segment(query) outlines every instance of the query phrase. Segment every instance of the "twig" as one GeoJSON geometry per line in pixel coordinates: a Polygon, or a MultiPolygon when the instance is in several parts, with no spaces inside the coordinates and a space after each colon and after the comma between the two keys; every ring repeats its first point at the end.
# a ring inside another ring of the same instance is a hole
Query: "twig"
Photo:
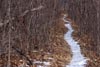
{"type": "Polygon", "coordinates": [[[32,11],[31,12],[42,9],[43,7],[44,6],[39,6],[39,7],[31,9],[32,10],[27,10],[23,12],[20,16],[25,16],[28,12],[32,11]]]}
{"type": "Polygon", "coordinates": [[[10,67],[11,63],[10,64],[11,60],[10,61],[11,57],[10,59],[11,52],[10,47],[11,47],[11,43],[10,45],[11,42],[10,38],[11,40],[11,22],[10,24],[11,20],[11,14],[10,16],[11,8],[11,0],[8,0],[8,12],[7,13],[9,21],[9,30],[8,34],[9,38],[8,51],[8,63],[7,67],[10,67]]]}
{"type": "Polygon", "coordinates": [[[23,53],[21,49],[20,50],[17,48],[13,46],[11,47],[22,56],[26,58],[26,60],[30,63],[27,65],[33,65],[32,61],[23,53]]]}
{"type": "Polygon", "coordinates": [[[31,11],[39,10],[43,8],[43,6],[39,6],[39,7],[31,9],[31,11]]]}

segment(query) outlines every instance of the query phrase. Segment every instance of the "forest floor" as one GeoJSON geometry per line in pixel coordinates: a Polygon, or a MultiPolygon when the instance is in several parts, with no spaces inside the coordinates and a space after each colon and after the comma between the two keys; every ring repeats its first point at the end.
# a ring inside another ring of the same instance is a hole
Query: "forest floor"
{"type": "Polygon", "coordinates": [[[73,23],[73,25],[72,25],[75,31],[73,32],[73,36],[75,40],[79,42],[81,49],[82,53],[85,57],[89,59],[87,62],[87,63],[86,67],[100,67],[100,57],[94,49],[95,49],[94,46],[90,45],[94,42],[92,42],[89,35],[85,35],[84,33],[81,37],[79,35],[78,37],[79,29],[77,25],[73,23]]]}
{"type": "MultiPolygon", "coordinates": [[[[60,37],[57,38],[56,36],[55,39],[57,41],[53,42],[52,48],[49,50],[54,50],[51,52],[45,51],[50,49],[46,49],[46,47],[43,48],[47,50],[36,50],[38,51],[34,50],[28,54],[24,53],[24,54],[20,52],[24,52],[22,51],[18,51],[16,52],[15,50],[13,54],[12,52],[10,57],[12,58],[10,59],[11,67],[13,67],[24,66],[28,64],[29,66],[30,67],[63,67],[67,65],[70,61],[72,56],[71,53],[70,47],[66,41],[63,39],[65,38],[58,35],[60,37]],[[32,61],[33,64],[31,64],[32,61]]],[[[0,67],[7,67],[8,62],[7,58],[8,60],[8,54],[4,54],[0,55],[0,67]]]]}
{"type": "MultiPolygon", "coordinates": [[[[70,52],[68,47],[60,46],[58,46],[54,47],[56,46],[52,47],[56,50],[52,53],[47,52],[43,51],[34,51],[31,53],[27,55],[24,55],[27,57],[24,57],[20,55],[14,55],[16,54],[11,55],[11,61],[10,59],[11,63],[11,66],[14,67],[23,66],[23,67],[28,65],[30,67],[64,67],[62,66],[66,65],[67,62],[68,64],[71,59],[71,57],[70,52]],[[31,61],[33,63],[31,66],[31,61]]],[[[3,67],[7,65],[8,61],[7,58],[9,57],[6,55],[2,55],[0,58],[0,67],[3,67]]]]}

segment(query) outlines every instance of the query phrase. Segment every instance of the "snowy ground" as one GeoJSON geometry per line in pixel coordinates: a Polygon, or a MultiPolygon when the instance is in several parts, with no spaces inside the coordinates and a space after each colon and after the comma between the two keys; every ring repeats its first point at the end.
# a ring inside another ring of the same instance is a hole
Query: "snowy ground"
{"type": "MultiPolygon", "coordinates": [[[[49,67],[51,65],[50,62],[42,61],[35,61],[34,60],[33,65],[36,64],[38,65],[35,67],[49,67]]],[[[30,66],[24,63],[18,66],[19,67],[30,67],[30,66]]]]}
{"type": "Polygon", "coordinates": [[[72,36],[72,32],[74,31],[72,28],[71,23],[69,21],[65,20],[66,16],[65,14],[63,19],[64,21],[64,22],[68,23],[64,25],[68,28],[68,31],[65,35],[65,39],[70,46],[72,51],[72,56],[73,54],[72,59],[69,65],[65,66],[68,67],[85,67],[87,60],[81,53],[80,46],[78,43],[78,42],[75,41],[72,36]]]}

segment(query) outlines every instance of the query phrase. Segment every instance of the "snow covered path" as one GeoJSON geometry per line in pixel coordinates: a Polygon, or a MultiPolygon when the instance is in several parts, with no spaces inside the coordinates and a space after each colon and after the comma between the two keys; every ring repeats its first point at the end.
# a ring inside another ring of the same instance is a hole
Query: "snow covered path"
{"type": "Polygon", "coordinates": [[[66,36],[64,37],[67,42],[70,46],[72,51],[72,56],[73,54],[72,59],[69,65],[65,66],[68,67],[85,67],[85,66],[87,59],[81,54],[80,45],[79,46],[78,42],[75,41],[72,36],[72,32],[74,31],[72,28],[71,23],[69,21],[65,20],[66,16],[65,14],[63,19],[65,23],[66,22],[68,23],[64,25],[68,28],[68,32],[64,35],[66,36]]]}

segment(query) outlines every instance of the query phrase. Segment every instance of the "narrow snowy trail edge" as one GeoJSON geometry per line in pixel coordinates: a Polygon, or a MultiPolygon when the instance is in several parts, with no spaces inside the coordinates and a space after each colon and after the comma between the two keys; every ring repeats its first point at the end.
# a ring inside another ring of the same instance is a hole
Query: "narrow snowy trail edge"
{"type": "Polygon", "coordinates": [[[70,64],[65,66],[67,67],[85,67],[86,63],[87,65],[87,60],[81,53],[80,44],[79,46],[78,42],[73,39],[72,34],[74,30],[72,29],[71,22],[66,20],[65,21],[66,15],[65,16],[64,14],[63,21],[67,23],[64,25],[68,28],[68,32],[65,34],[64,38],[69,45],[71,49],[72,53],[72,59],[70,63],[68,63],[70,64]]]}

